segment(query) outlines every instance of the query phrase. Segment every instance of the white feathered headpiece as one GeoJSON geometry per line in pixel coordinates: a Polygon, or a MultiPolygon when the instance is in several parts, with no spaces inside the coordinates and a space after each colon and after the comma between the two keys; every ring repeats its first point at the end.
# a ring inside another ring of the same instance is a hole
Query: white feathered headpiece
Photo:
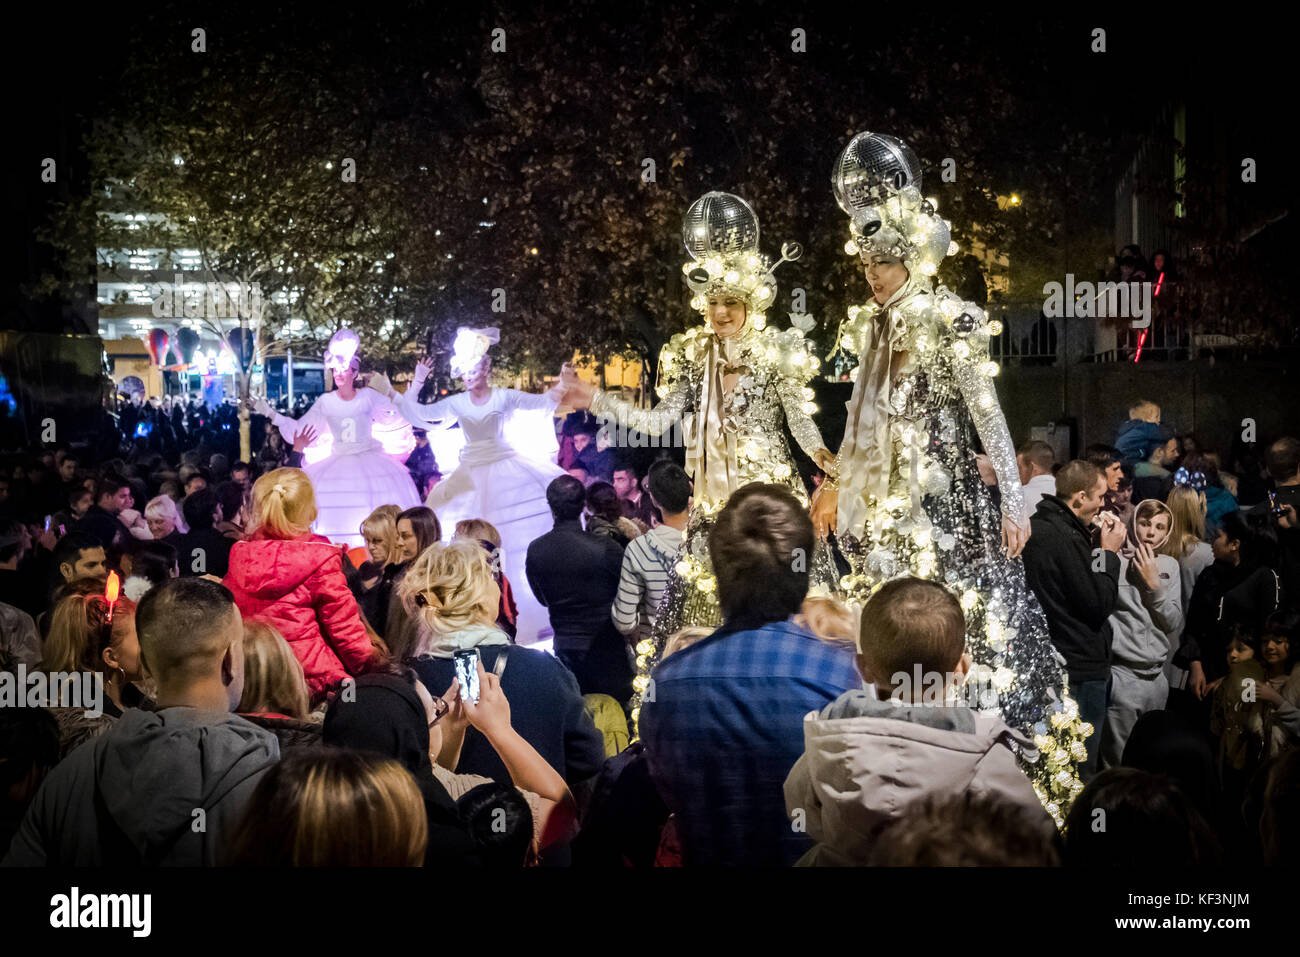
{"type": "Polygon", "coordinates": [[[491,346],[498,343],[500,336],[499,329],[495,327],[472,328],[468,327],[459,327],[454,341],[450,367],[452,374],[459,378],[467,378],[484,358],[491,346]]]}

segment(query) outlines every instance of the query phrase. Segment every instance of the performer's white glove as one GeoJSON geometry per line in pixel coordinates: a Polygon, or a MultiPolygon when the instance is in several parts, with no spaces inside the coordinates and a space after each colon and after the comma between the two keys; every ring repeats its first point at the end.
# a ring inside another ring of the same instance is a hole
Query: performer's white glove
{"type": "Polygon", "coordinates": [[[433,364],[431,360],[427,358],[421,360],[417,365],[413,374],[411,389],[413,390],[412,395],[418,397],[419,393],[432,370],[433,364]]]}

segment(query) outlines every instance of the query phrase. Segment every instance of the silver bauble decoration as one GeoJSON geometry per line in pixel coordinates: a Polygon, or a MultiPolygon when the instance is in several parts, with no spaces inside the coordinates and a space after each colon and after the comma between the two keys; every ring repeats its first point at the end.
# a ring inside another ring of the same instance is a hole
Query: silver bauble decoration
{"type": "Polygon", "coordinates": [[[687,210],[683,223],[683,241],[688,252],[694,259],[699,260],[710,254],[730,254],[757,250],[759,242],[759,225],[757,216],[751,206],[741,197],[726,192],[712,191],[700,197],[687,210]]]}
{"type": "Polygon", "coordinates": [[[851,226],[852,233],[856,238],[863,239],[873,236],[883,226],[883,216],[879,209],[871,206],[862,210],[856,211],[853,215],[851,226]]]}

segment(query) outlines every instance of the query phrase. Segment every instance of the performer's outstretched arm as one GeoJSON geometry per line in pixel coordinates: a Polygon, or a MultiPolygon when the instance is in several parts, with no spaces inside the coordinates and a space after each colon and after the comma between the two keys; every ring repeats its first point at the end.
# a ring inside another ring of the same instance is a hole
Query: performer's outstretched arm
{"type": "Polygon", "coordinates": [[[426,405],[418,402],[418,395],[433,365],[426,360],[422,360],[416,368],[411,385],[405,393],[398,393],[384,376],[376,376],[371,378],[371,387],[386,397],[396,410],[414,427],[425,429],[446,429],[455,423],[456,416],[450,405],[451,397],[426,405]]]}
{"type": "Polygon", "coordinates": [[[685,414],[694,407],[694,392],[688,376],[682,375],[673,382],[669,394],[652,409],[642,409],[630,402],[598,389],[587,387],[590,391],[590,409],[594,415],[612,419],[624,427],[654,436],[660,436],[682,422],[685,414]]]}
{"type": "Polygon", "coordinates": [[[545,409],[553,412],[559,403],[559,395],[556,389],[541,393],[532,393],[508,388],[506,392],[508,410],[516,409],[525,411],[545,409]]]}

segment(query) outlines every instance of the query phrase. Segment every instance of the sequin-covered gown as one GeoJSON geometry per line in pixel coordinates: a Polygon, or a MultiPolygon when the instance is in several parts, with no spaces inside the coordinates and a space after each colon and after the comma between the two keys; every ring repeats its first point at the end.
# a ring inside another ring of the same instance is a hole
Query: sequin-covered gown
{"type": "MultiPolygon", "coordinates": [[[[841,527],[839,541],[853,571],[842,581],[849,596],[860,603],[887,580],[909,574],[944,583],[959,597],[967,622],[967,650],[975,661],[967,688],[969,706],[991,710],[999,707],[1008,725],[1032,735],[1040,754],[1021,759],[1048,811],[1059,820],[1079,786],[1075,768],[1084,756],[1076,705],[1066,697],[1066,678],[1051,643],[1044,611],[1026,584],[1022,560],[1007,558],[1001,543],[1002,515],[1021,516],[1022,500],[1014,449],[993,386],[987,351],[988,331],[983,312],[942,289],[936,294],[923,287],[886,310],[868,306],[859,330],[850,334],[862,350],[881,338],[880,322],[893,322],[892,348],[899,366],[890,379],[888,432],[890,447],[888,494],[884,504],[868,497],[860,538],[841,527]],[[1003,495],[1001,511],[980,476],[976,455],[977,435],[993,463],[1003,495]]],[[[855,463],[840,461],[841,482],[855,463]]]]}
{"type": "MultiPolygon", "coordinates": [[[[694,474],[696,493],[677,567],[670,574],[653,629],[653,649],[638,648],[638,689],[670,636],[685,626],[717,627],[721,622],[708,548],[708,533],[731,492],[753,481],[784,485],[804,503],[809,499],[786,439],[786,427],[810,457],[824,446],[820,432],[810,415],[811,391],[806,386],[818,364],[799,330],[749,329],[737,336],[729,359],[742,371],[734,388],[723,399],[723,417],[727,448],[725,466],[728,477],[723,495],[703,495],[703,477],[694,474]]],[[[713,334],[701,326],[671,341],[662,359],[666,384],[660,403],[650,411],[603,392],[597,395],[590,408],[593,414],[624,427],[660,437],[676,432],[690,442],[692,416],[699,416],[713,334]]],[[[829,546],[821,542],[808,562],[812,587],[831,593],[836,587],[838,575],[829,546]]]]}

